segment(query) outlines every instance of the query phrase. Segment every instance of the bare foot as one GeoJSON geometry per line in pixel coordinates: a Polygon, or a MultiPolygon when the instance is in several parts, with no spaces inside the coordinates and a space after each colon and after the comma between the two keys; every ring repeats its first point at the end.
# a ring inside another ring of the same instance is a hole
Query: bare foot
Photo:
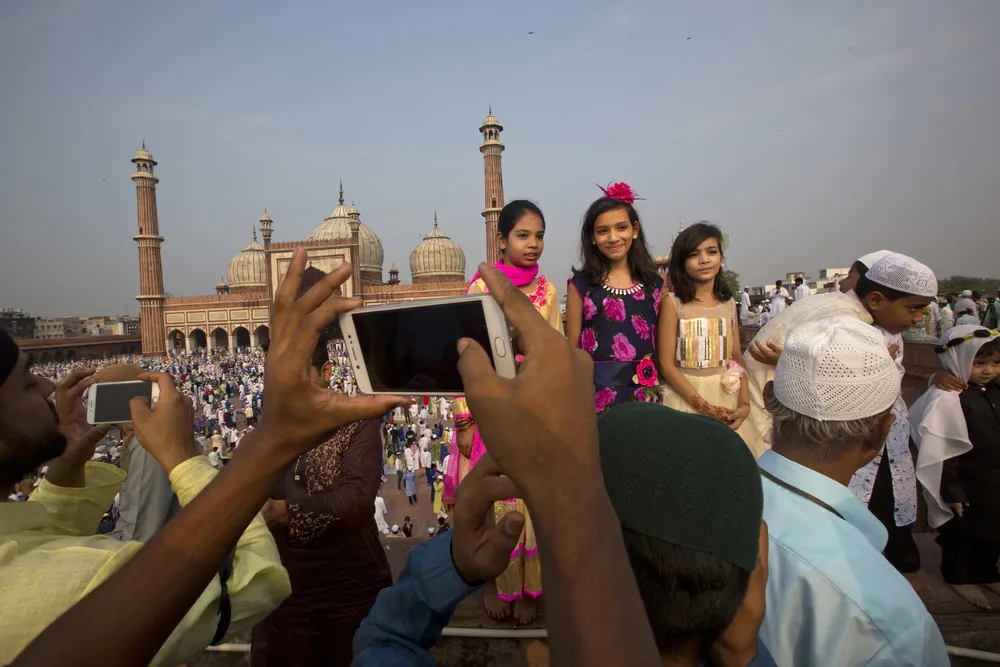
{"type": "Polygon", "coordinates": [[[996,594],[1000,596],[1000,583],[990,583],[986,584],[980,584],[984,587],[996,594]]]}
{"type": "Polygon", "coordinates": [[[971,604],[982,609],[991,610],[992,606],[982,590],[977,585],[971,584],[965,585],[951,585],[952,588],[958,595],[971,604]]]}
{"type": "Polygon", "coordinates": [[[483,593],[485,611],[490,618],[496,621],[502,621],[511,616],[511,606],[510,602],[500,599],[497,594],[498,592],[495,580],[486,583],[483,593]]]}
{"type": "Polygon", "coordinates": [[[527,594],[523,594],[521,598],[517,599],[514,604],[514,616],[515,620],[519,626],[527,625],[535,619],[537,605],[535,599],[527,594]]]}

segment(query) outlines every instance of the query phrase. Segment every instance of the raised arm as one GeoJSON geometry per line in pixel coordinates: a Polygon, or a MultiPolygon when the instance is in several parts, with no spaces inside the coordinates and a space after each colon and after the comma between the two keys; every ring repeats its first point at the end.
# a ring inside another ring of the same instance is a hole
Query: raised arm
{"type": "MultiPolygon", "coordinates": [[[[238,454],[206,488],[126,564],[42,632],[16,659],[13,666],[80,664],[83,657],[87,664],[128,667],[148,664],[209,583],[216,578],[220,566],[291,461],[351,421],[377,417],[404,400],[400,397],[371,397],[352,399],[312,384],[307,372],[309,359],[322,331],[339,313],[360,305],[360,300],[335,297],[332,293],[350,276],[351,266],[345,263],[296,300],[306,260],[305,250],[298,248],[278,291],[273,313],[272,340],[267,359],[265,389],[267,407],[259,426],[245,437],[238,454]],[[109,608],[117,611],[115,642],[94,631],[94,619],[104,616],[109,608]]],[[[170,424],[181,399],[168,377],[157,378],[161,387],[159,403],[150,410],[140,399],[132,399],[133,420],[142,441],[151,449],[154,440],[190,442],[190,421],[180,430],[170,424]]]]}

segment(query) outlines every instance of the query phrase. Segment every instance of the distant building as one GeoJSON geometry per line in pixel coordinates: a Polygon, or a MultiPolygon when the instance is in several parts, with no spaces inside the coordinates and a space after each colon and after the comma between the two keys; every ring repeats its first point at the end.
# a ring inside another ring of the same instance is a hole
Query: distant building
{"type": "Polygon", "coordinates": [[[64,338],[64,323],[62,318],[37,318],[35,328],[35,339],[46,340],[60,338],[64,338]]]}
{"type": "MultiPolygon", "coordinates": [[[[795,285],[795,279],[801,277],[805,285],[809,287],[813,295],[820,293],[838,291],[840,287],[840,281],[847,277],[849,269],[845,268],[824,268],[819,271],[819,277],[815,279],[808,277],[802,272],[787,272],[782,280],[782,286],[793,296],[795,285]]],[[[758,286],[752,286],[750,291],[752,303],[757,303],[769,297],[771,290],[775,288],[775,283],[758,286]]]]}
{"type": "Polygon", "coordinates": [[[35,334],[36,318],[32,317],[19,309],[9,308],[0,309],[0,329],[6,332],[16,339],[33,339],[35,334]]]}

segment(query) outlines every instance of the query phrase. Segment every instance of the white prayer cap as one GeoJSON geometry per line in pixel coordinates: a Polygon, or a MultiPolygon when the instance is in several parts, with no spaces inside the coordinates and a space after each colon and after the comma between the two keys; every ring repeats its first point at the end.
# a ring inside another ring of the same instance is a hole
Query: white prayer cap
{"type": "Polygon", "coordinates": [[[879,250],[865,255],[857,259],[856,261],[862,264],[867,268],[871,268],[874,263],[886,256],[892,254],[892,251],[886,250],[879,250]]]}
{"type": "Polygon", "coordinates": [[[435,529],[432,525],[432,527],[428,527],[428,529],[427,529],[429,534],[433,535],[435,531],[435,529]]]}
{"type": "Polygon", "coordinates": [[[890,253],[870,266],[865,276],[870,281],[879,285],[890,288],[909,295],[924,297],[936,297],[938,290],[938,285],[935,274],[930,268],[910,257],[897,253],[890,253]]]}
{"type": "Polygon", "coordinates": [[[964,290],[961,294],[962,297],[966,297],[970,298],[974,295],[973,294],[971,290],[964,290]]]}
{"type": "Polygon", "coordinates": [[[399,532],[399,528],[398,524],[393,524],[391,528],[391,532],[393,533],[397,533],[399,532]]]}
{"type": "Polygon", "coordinates": [[[777,365],[773,388],[776,398],[786,407],[800,414],[822,421],[852,421],[883,413],[891,407],[900,393],[901,379],[897,366],[889,354],[883,335],[872,326],[850,316],[836,316],[802,324],[789,331],[777,365]]]}

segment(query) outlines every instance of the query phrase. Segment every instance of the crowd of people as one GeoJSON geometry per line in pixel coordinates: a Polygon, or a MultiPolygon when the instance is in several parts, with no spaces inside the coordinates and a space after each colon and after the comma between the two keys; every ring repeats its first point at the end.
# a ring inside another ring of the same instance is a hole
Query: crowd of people
{"type": "Polygon", "coordinates": [[[487,614],[529,623],[544,591],[552,664],[693,665],[943,665],[949,661],[940,631],[905,576],[920,566],[911,531],[922,492],[942,550],[942,576],[965,600],[987,608],[1000,588],[1000,500],[994,483],[1000,473],[1000,333],[969,317],[960,300],[934,317],[942,368],[909,411],[901,393],[905,331],[924,323],[940,297],[934,271],[911,257],[885,250],[859,256],[838,292],[811,295],[777,285],[764,323],[744,351],[738,331],[745,316],[722,276],[725,235],[711,223],[693,224],[676,237],[666,280],[656,273],[630,187],[616,182],[589,207],[582,220],[580,262],[569,282],[564,329],[554,285],[539,272],[546,228],[541,208],[523,199],[506,204],[497,220],[503,261],[476,273],[468,293],[492,293],[514,330],[522,362],[514,380],[497,377],[483,348],[468,340],[458,342],[464,398],[359,397],[328,322],[358,302],[331,296],[349,275],[349,266],[324,275],[298,250],[275,298],[268,352],[114,361],[101,369],[33,367],[11,338],[0,336],[0,473],[27,500],[2,509],[4,599],[0,660],[15,665],[69,664],[80,654],[108,665],[177,664],[235,632],[252,629],[252,665],[433,665],[429,652],[460,601],[481,586],[487,614]],[[91,459],[108,429],[83,424],[81,395],[93,382],[135,377],[159,383],[161,397],[155,407],[137,398],[111,466],[91,459]],[[389,527],[381,488],[392,471],[413,505],[427,492],[439,522],[393,583],[379,533],[414,535],[411,520],[389,527]],[[242,427],[238,449],[222,467],[193,435],[242,427]],[[120,614],[114,642],[92,633],[92,619],[109,608],[120,614]],[[123,526],[101,531],[101,517],[121,489],[123,526]],[[147,521],[149,505],[165,508],[147,521]],[[945,310],[959,316],[946,328],[945,310]],[[47,464],[36,484],[31,472],[47,464]]]}

